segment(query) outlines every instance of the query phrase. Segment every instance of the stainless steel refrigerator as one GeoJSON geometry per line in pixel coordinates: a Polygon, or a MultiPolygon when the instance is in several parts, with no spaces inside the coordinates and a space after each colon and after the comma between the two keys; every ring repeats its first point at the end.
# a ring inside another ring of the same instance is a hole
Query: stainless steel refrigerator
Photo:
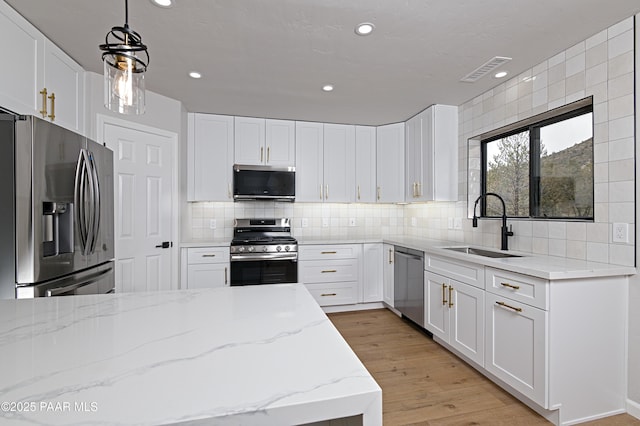
{"type": "Polygon", "coordinates": [[[113,292],[114,286],[113,154],[111,150],[85,137],[34,116],[21,116],[0,111],[0,299],[113,292]]]}

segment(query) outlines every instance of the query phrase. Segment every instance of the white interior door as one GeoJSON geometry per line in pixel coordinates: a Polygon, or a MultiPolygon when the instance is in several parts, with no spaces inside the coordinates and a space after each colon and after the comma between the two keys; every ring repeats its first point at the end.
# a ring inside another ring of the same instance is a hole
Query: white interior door
{"type": "Polygon", "coordinates": [[[174,281],[173,260],[176,248],[172,245],[173,205],[174,195],[173,186],[174,174],[173,151],[176,138],[149,130],[142,130],[137,125],[117,124],[106,122],[103,125],[103,140],[114,153],[116,286],[116,292],[163,290],[175,288],[174,281]],[[162,248],[162,242],[169,242],[170,247],[162,248]]]}

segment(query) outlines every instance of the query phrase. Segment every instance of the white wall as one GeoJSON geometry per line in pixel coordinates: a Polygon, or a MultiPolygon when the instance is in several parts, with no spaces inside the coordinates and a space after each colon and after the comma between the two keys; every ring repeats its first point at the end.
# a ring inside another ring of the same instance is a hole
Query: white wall
{"type": "MultiPolygon", "coordinates": [[[[636,275],[630,278],[629,299],[628,360],[628,391],[629,405],[628,410],[637,417],[640,418],[640,276],[636,275]]],[[[636,27],[636,88],[640,88],[640,32],[636,27]]],[[[636,93],[635,104],[636,102],[636,152],[640,152],[640,138],[637,137],[640,130],[640,96],[636,93]]],[[[636,200],[640,199],[640,177],[636,174],[636,200]]],[[[640,251],[636,249],[636,265],[640,265],[640,251]]],[[[640,224],[640,211],[636,210],[636,221],[640,224]]],[[[640,13],[636,17],[636,25],[640,25],[640,13]]]]}

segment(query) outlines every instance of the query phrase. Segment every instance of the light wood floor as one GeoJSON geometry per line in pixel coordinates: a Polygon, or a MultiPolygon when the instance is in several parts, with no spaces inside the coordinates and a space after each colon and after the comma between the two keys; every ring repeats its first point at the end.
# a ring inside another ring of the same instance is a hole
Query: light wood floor
{"type": "MultiPolygon", "coordinates": [[[[416,327],[385,309],[329,314],[330,319],[381,387],[383,394],[383,414],[385,426],[408,425],[550,425],[546,420],[487,379],[471,367],[433,341],[416,327]]],[[[640,425],[640,421],[626,414],[611,417],[585,424],[591,426],[607,426],[640,425]]]]}

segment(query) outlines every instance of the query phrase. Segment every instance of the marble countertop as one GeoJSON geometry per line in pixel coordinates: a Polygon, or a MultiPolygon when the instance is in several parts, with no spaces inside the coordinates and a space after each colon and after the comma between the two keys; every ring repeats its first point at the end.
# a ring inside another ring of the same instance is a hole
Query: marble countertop
{"type": "MultiPolygon", "coordinates": [[[[383,238],[385,243],[403,246],[435,255],[439,255],[519,273],[550,280],[556,280],[633,275],[637,270],[633,267],[587,261],[574,259],[539,255],[511,250],[507,252],[520,256],[508,258],[493,258],[470,254],[462,253],[444,249],[444,247],[464,247],[470,245],[466,243],[419,239],[408,237],[395,237],[391,238],[383,238]]],[[[500,252],[497,248],[484,248],[491,251],[500,252]]],[[[472,244],[473,247],[481,247],[472,244]]]]}
{"type": "Polygon", "coordinates": [[[0,301],[0,424],[93,424],[118,425],[171,423],[245,425],[298,424],[362,414],[365,425],[382,425],[382,396],[380,388],[302,284],[282,284],[148,293],[132,293],[0,301]]]}

